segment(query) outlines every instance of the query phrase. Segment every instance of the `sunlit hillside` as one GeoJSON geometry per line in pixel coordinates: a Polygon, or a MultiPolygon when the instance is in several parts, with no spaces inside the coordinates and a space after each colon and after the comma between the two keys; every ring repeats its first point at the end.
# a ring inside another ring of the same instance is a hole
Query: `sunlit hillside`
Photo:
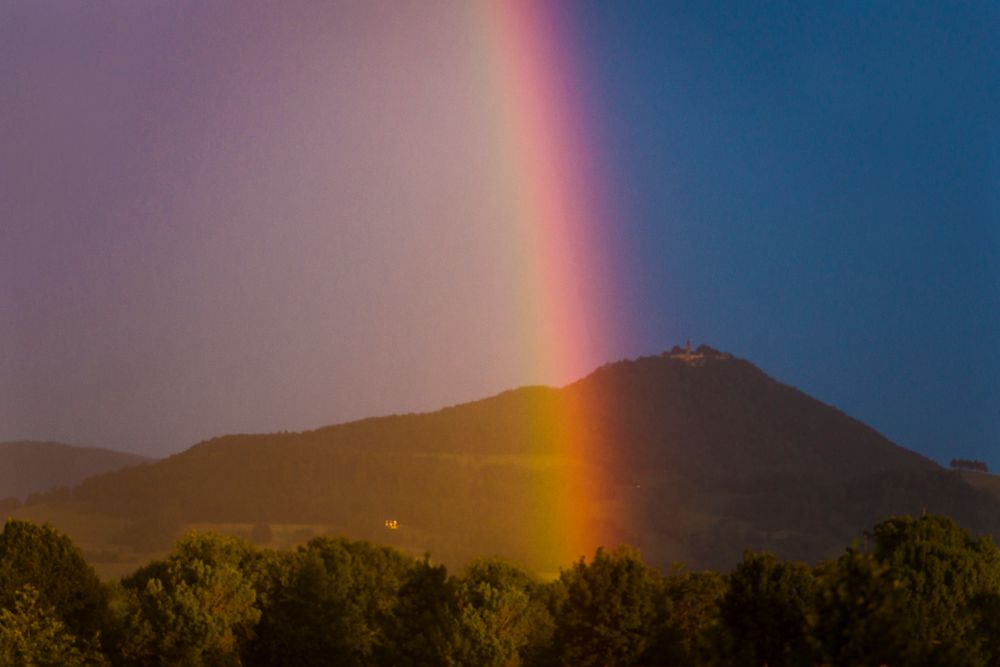
{"type": "Polygon", "coordinates": [[[322,533],[374,540],[455,565],[481,554],[501,554],[521,561],[540,572],[551,572],[566,562],[556,558],[558,536],[566,515],[557,510],[562,481],[572,475],[606,480],[591,491],[583,517],[606,542],[625,542],[639,547],[647,561],[662,567],[679,560],[696,567],[731,568],[744,548],[767,549],[784,557],[813,561],[834,555],[880,517],[896,514],[943,513],[975,531],[1000,534],[1000,503],[924,457],[897,446],[851,417],[771,378],[749,362],[703,348],[698,354],[673,353],[605,365],[580,381],[563,388],[528,387],[431,413],[381,417],[304,432],[219,437],[159,462],[88,479],[67,499],[54,498],[21,511],[35,520],[48,519],[71,535],[108,570],[164,549],[184,529],[212,527],[275,546],[288,546],[322,533]],[[572,432],[586,432],[596,443],[586,460],[555,446],[567,427],[550,419],[566,403],[589,406],[572,432]]]}

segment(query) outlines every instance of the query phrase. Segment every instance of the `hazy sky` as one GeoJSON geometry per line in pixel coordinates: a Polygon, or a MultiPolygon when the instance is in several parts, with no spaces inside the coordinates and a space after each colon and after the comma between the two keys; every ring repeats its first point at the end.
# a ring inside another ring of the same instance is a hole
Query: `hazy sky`
{"type": "MultiPolygon", "coordinates": [[[[0,439],[49,439],[165,455],[220,433],[306,429],[364,416],[436,408],[531,383],[563,383],[540,366],[531,343],[543,335],[527,310],[533,291],[522,275],[528,243],[513,198],[503,104],[489,12],[471,2],[107,2],[11,0],[0,4],[0,439]]],[[[593,191],[600,191],[603,266],[576,286],[613,334],[591,345],[576,374],[618,358],[655,354],[690,337],[747,358],[769,373],[874,426],[896,442],[941,460],[977,457],[1000,469],[1000,10],[995,2],[948,3],[547,3],[559,34],[538,49],[564,59],[551,118],[572,117],[593,191]]]]}

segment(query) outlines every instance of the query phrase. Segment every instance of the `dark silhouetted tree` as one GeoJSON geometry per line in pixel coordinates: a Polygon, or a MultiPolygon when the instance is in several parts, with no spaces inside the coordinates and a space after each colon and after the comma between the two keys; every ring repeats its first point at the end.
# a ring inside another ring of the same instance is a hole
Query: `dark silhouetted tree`
{"type": "Polygon", "coordinates": [[[387,624],[392,620],[400,589],[414,560],[393,549],[364,542],[322,537],[313,540],[293,554],[272,564],[271,585],[267,587],[256,637],[247,649],[252,663],[264,665],[315,664],[350,666],[375,664],[375,652],[384,645],[387,624]]]}
{"type": "Polygon", "coordinates": [[[426,558],[410,568],[399,591],[398,602],[387,629],[386,643],[377,664],[390,664],[400,667],[423,667],[429,665],[444,667],[456,667],[467,664],[463,659],[465,651],[457,581],[448,577],[446,567],[432,565],[426,558]]]}
{"type": "Polygon", "coordinates": [[[715,643],[719,621],[719,604],[727,588],[726,580],[721,574],[712,571],[694,572],[675,570],[662,578],[657,603],[657,623],[654,635],[654,643],[643,657],[642,664],[693,665],[707,665],[715,654],[715,643]]]}
{"type": "Polygon", "coordinates": [[[850,550],[836,561],[818,566],[816,573],[816,598],[811,620],[811,633],[823,664],[832,667],[855,667],[863,665],[909,665],[914,657],[913,637],[915,630],[904,612],[905,595],[901,582],[893,577],[889,567],[871,555],[850,550]]]}
{"type": "Polygon", "coordinates": [[[746,551],[741,562],[730,576],[728,589],[720,602],[720,627],[724,641],[723,649],[727,664],[735,666],[760,667],[784,667],[810,664],[811,656],[807,631],[807,616],[812,608],[814,596],[814,582],[811,570],[802,563],[780,561],[770,554],[760,554],[746,551]]]}
{"type": "Polygon", "coordinates": [[[609,667],[630,665],[649,648],[657,618],[655,602],[659,575],[643,563],[637,552],[627,547],[621,547],[609,552],[599,548],[589,564],[582,559],[571,568],[561,573],[558,584],[562,591],[553,613],[555,624],[553,639],[557,664],[576,667],[609,667]]]}

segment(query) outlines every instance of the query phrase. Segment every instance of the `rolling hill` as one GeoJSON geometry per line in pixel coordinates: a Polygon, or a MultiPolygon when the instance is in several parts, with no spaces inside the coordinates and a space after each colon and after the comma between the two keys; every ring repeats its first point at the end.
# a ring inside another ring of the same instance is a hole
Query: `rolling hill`
{"type": "Polygon", "coordinates": [[[0,498],[7,499],[13,498],[23,501],[29,494],[46,492],[58,487],[74,487],[87,477],[117,470],[151,460],[134,454],[100,448],[73,446],[54,442],[16,441],[0,443],[0,498]]]}
{"type": "Polygon", "coordinates": [[[431,413],[380,417],[298,433],[226,436],[207,441],[159,462],[86,479],[68,498],[34,506],[26,516],[49,519],[108,560],[136,558],[164,547],[181,528],[207,527],[248,534],[254,525],[267,524],[266,538],[281,546],[323,532],[375,540],[456,564],[480,554],[500,553],[547,573],[567,564],[557,542],[564,515],[558,508],[563,481],[573,475],[603,480],[588,491],[588,504],[577,520],[591,523],[604,544],[624,541],[639,547],[647,561],[662,567],[679,560],[693,567],[730,568],[744,548],[767,549],[784,557],[814,561],[833,556],[875,522],[894,514],[943,513],[976,532],[1000,535],[1000,501],[925,458],[898,446],[855,419],[767,376],[751,363],[703,347],[693,353],[680,350],[606,365],[564,388],[527,387],[431,413]],[[591,444],[585,450],[565,444],[582,433],[591,444]],[[573,413],[573,425],[553,417],[573,413]]]}

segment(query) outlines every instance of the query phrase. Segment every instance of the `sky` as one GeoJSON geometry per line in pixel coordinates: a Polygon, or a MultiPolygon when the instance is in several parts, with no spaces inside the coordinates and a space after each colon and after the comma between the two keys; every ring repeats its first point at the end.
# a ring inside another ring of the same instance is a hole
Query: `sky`
{"type": "Polygon", "coordinates": [[[1000,470],[1000,7],[994,3],[428,2],[108,2],[11,0],[0,4],[0,440],[42,439],[164,456],[220,434],[306,429],[374,415],[436,409],[528,384],[563,385],[610,361],[658,353],[688,339],[729,351],[937,461],[975,457],[1000,470]]]}

